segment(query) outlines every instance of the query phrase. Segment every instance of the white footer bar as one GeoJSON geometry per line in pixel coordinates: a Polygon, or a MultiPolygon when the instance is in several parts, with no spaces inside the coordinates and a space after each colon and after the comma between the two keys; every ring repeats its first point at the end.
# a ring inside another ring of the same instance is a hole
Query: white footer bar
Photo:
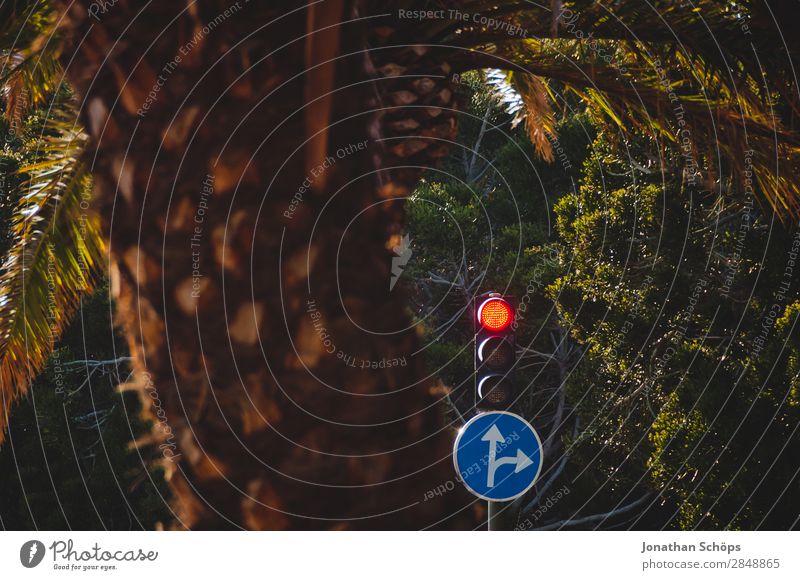
{"type": "Polygon", "coordinates": [[[427,580],[435,578],[482,579],[536,577],[609,577],[617,579],[636,578],[674,578],[679,572],[684,578],[757,578],[762,579],[800,578],[800,535],[790,532],[452,532],[289,532],[0,532],[0,578],[152,578],[153,572],[179,574],[185,579],[221,576],[226,580],[256,573],[265,578],[320,578],[326,580],[394,579],[427,580]]]}

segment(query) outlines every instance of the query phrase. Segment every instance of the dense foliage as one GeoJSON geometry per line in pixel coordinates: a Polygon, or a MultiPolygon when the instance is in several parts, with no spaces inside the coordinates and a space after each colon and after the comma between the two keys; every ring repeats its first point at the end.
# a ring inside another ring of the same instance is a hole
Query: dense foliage
{"type": "Polygon", "coordinates": [[[644,134],[623,151],[611,146],[607,134],[578,109],[560,115],[553,147],[564,154],[547,164],[534,155],[528,139],[478,81],[463,87],[470,99],[460,151],[455,151],[443,172],[430,172],[410,203],[409,233],[416,255],[409,266],[418,317],[427,331],[429,359],[443,381],[442,391],[450,398],[454,427],[470,412],[473,399],[470,309],[472,296],[491,289],[506,292],[519,300],[517,384],[521,392],[514,409],[528,417],[544,437],[547,463],[537,488],[516,504],[521,528],[558,527],[566,520],[579,527],[706,528],[789,528],[797,526],[798,457],[791,450],[798,437],[798,332],[795,328],[800,296],[795,273],[800,239],[759,202],[752,183],[723,175],[713,179],[714,192],[706,189],[708,179],[688,180],[677,157],[670,158],[644,134]],[[544,515],[540,507],[558,487],[567,490],[544,515]],[[481,171],[469,173],[472,155],[481,171]]]}
{"type": "Polygon", "coordinates": [[[725,182],[722,196],[682,185],[674,175],[662,175],[660,171],[634,171],[618,179],[632,164],[604,149],[602,141],[596,146],[605,163],[587,163],[579,192],[565,196],[556,207],[559,234],[572,267],[547,289],[576,339],[584,346],[584,355],[567,382],[568,395],[587,422],[575,446],[583,461],[591,462],[598,488],[628,488],[645,482],[655,493],[652,502],[674,501],[675,523],[685,528],[790,528],[798,524],[797,476],[800,460],[791,450],[796,444],[800,413],[797,387],[798,377],[800,290],[796,273],[800,236],[776,224],[773,213],[758,206],[745,183],[725,182]]]}
{"type": "Polygon", "coordinates": [[[147,433],[148,428],[139,418],[140,404],[135,392],[118,393],[117,388],[129,375],[123,342],[111,327],[108,288],[102,288],[85,302],[75,320],[58,343],[44,371],[35,381],[27,397],[14,406],[6,442],[0,452],[0,529],[67,529],[82,530],[105,529],[153,529],[157,522],[166,522],[171,515],[167,506],[169,496],[162,468],[147,468],[150,462],[129,446],[133,439],[147,433]]]}

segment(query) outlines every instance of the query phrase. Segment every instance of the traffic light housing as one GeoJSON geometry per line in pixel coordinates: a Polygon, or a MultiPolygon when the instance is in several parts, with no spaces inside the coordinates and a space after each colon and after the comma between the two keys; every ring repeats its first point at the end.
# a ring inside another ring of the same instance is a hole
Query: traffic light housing
{"type": "Polygon", "coordinates": [[[516,347],[513,326],[515,309],[510,299],[498,293],[491,292],[478,297],[475,302],[474,316],[475,330],[474,353],[475,369],[475,391],[476,407],[477,411],[505,410],[509,408],[516,397],[513,373],[516,361],[516,347]]]}

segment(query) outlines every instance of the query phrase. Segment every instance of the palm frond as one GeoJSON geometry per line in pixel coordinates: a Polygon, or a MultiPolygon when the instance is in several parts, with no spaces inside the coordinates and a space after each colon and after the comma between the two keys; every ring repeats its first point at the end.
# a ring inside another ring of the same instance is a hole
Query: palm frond
{"type": "Polygon", "coordinates": [[[19,47],[30,46],[44,32],[51,29],[53,22],[53,15],[54,9],[50,0],[16,0],[12,2],[0,1],[0,51],[6,51],[19,52],[19,47]]]}
{"type": "Polygon", "coordinates": [[[41,105],[58,90],[60,80],[63,76],[61,67],[53,50],[48,50],[28,56],[22,53],[8,55],[5,59],[6,68],[0,76],[0,83],[5,101],[5,117],[17,126],[21,124],[23,117],[35,107],[41,105]]]}
{"type": "MultiPolygon", "coordinates": [[[[765,201],[783,220],[800,218],[800,186],[794,176],[800,171],[800,135],[794,128],[794,119],[800,108],[800,97],[793,81],[790,56],[800,56],[800,43],[789,40],[788,53],[774,50],[774,32],[769,35],[769,16],[758,1],[726,2],[698,0],[691,4],[674,0],[659,0],[644,6],[636,2],[563,2],[555,39],[549,5],[513,1],[490,3],[477,1],[467,5],[520,27],[523,37],[508,34],[508,29],[495,32],[470,24],[449,31],[447,41],[472,50],[454,57],[454,68],[501,68],[510,72],[506,80],[539,78],[542,84],[527,87],[518,82],[518,91],[537,117],[543,109],[540,91],[555,82],[562,97],[572,95],[583,101],[597,120],[613,127],[619,142],[645,133],[668,145],[686,161],[691,179],[702,178],[710,189],[725,170],[734,174],[740,184],[756,181],[765,201]],[[760,30],[743,42],[744,29],[760,30]],[[772,42],[773,46],[757,47],[758,42],[772,42]]],[[[540,132],[531,136],[540,142],[547,131],[532,124],[540,132]]]]}
{"type": "Polygon", "coordinates": [[[96,218],[87,211],[91,182],[86,166],[80,160],[87,138],[75,124],[76,114],[72,107],[53,111],[38,145],[37,161],[19,169],[26,177],[20,190],[11,225],[14,242],[0,270],[0,441],[2,441],[11,405],[15,399],[24,394],[52,351],[54,342],[79,305],[82,297],[94,288],[103,265],[104,245],[96,218]]]}
{"type": "Polygon", "coordinates": [[[524,121],[528,136],[536,151],[542,158],[549,162],[554,160],[553,150],[551,139],[556,137],[556,119],[546,81],[540,77],[518,71],[502,71],[495,69],[487,73],[487,80],[494,89],[499,100],[506,105],[506,111],[515,116],[512,123],[512,128],[524,121]]]}
{"type": "Polygon", "coordinates": [[[5,117],[18,127],[25,115],[34,107],[42,104],[56,92],[63,76],[63,72],[58,60],[58,56],[61,46],[55,24],[54,11],[49,2],[45,1],[13,2],[4,11],[5,3],[0,6],[0,20],[5,19],[0,26],[0,85],[5,103],[5,117]]]}

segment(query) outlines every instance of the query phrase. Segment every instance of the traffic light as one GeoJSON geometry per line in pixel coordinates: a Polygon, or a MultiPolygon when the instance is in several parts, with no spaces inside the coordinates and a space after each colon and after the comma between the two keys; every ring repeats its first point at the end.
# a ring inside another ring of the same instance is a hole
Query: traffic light
{"type": "Polygon", "coordinates": [[[507,409],[514,400],[516,391],[514,387],[513,372],[516,360],[515,337],[512,328],[515,311],[509,299],[498,293],[490,292],[477,298],[475,304],[475,369],[476,407],[478,411],[501,410],[507,409]]]}

